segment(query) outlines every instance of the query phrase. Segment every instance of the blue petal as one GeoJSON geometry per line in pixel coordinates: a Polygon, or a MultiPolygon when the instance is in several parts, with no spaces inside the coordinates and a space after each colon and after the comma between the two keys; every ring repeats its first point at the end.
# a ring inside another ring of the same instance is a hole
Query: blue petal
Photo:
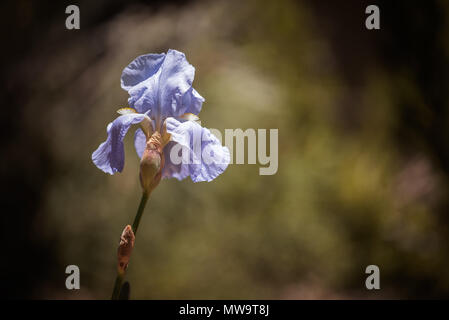
{"type": "Polygon", "coordinates": [[[146,147],[146,137],[143,131],[139,128],[140,129],[136,130],[134,138],[134,145],[137,153],[140,159],[141,159],[144,151],[146,147]]]}
{"type": "Polygon", "coordinates": [[[183,96],[182,101],[182,105],[178,116],[183,114],[186,113],[191,113],[197,115],[201,112],[202,105],[205,100],[192,86],[183,96]]]}
{"type": "Polygon", "coordinates": [[[123,70],[121,78],[121,87],[127,91],[138,84],[154,75],[158,71],[162,64],[165,58],[165,54],[163,53],[161,54],[150,54],[142,55],[138,57],[134,60],[123,70]]]}
{"type": "Polygon", "coordinates": [[[159,77],[161,72],[160,68],[154,75],[132,87],[128,90],[129,96],[128,102],[129,106],[135,109],[140,113],[146,113],[150,114],[153,118],[156,114],[158,104],[159,106],[158,87],[159,77]]]}
{"type": "Polygon", "coordinates": [[[124,71],[122,77],[122,87],[127,90],[130,96],[128,101],[129,105],[141,113],[151,110],[152,117],[163,119],[169,117],[176,117],[188,112],[197,114],[201,110],[201,105],[204,100],[197,92],[192,89],[192,84],[194,77],[195,70],[193,66],[189,64],[184,54],[175,50],[169,50],[166,55],[150,55],[140,56],[129,65],[124,71]]]}
{"type": "Polygon", "coordinates": [[[98,168],[107,173],[112,174],[122,171],[124,166],[124,149],[123,140],[131,125],[139,123],[144,119],[145,115],[136,113],[134,114],[127,114],[120,116],[107,126],[107,132],[108,136],[106,141],[102,143],[92,155],[92,160],[98,168]]]}
{"type": "Polygon", "coordinates": [[[179,164],[175,164],[171,161],[170,156],[171,152],[179,144],[171,140],[164,148],[163,152],[164,152],[165,163],[162,172],[162,178],[175,178],[179,180],[183,180],[190,175],[189,167],[185,165],[179,164]]]}
{"type": "Polygon", "coordinates": [[[177,156],[176,152],[172,152],[175,145],[171,144],[164,147],[165,161],[165,166],[163,172],[163,177],[174,177],[181,180],[190,175],[193,182],[208,181],[212,181],[226,169],[230,161],[230,154],[228,149],[221,145],[220,141],[207,129],[202,127],[197,123],[192,121],[180,122],[173,118],[166,119],[167,132],[171,134],[172,142],[177,142],[188,157],[181,159],[171,158],[177,156]]]}

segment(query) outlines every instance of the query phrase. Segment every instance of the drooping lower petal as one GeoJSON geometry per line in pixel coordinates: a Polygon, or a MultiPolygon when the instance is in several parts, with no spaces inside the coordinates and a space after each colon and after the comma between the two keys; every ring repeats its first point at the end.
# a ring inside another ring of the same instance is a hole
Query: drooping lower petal
{"type": "Polygon", "coordinates": [[[190,175],[190,169],[188,165],[184,165],[176,161],[171,162],[171,153],[177,153],[176,157],[182,157],[181,152],[182,152],[180,146],[177,142],[171,141],[165,146],[163,151],[165,156],[165,164],[162,171],[162,178],[175,178],[179,180],[183,180],[190,175]]]}
{"type": "Polygon", "coordinates": [[[101,144],[92,154],[92,160],[97,167],[103,171],[112,175],[117,172],[122,172],[124,165],[124,149],[123,140],[131,125],[139,123],[147,116],[136,113],[134,114],[127,114],[120,116],[107,126],[107,132],[108,136],[106,141],[101,144]]]}
{"type": "Polygon", "coordinates": [[[167,132],[171,134],[171,142],[164,150],[166,162],[163,172],[163,177],[174,177],[181,180],[190,175],[193,182],[207,181],[212,181],[226,169],[230,161],[230,155],[229,151],[226,147],[222,146],[220,141],[207,129],[202,127],[197,123],[192,121],[181,122],[173,118],[168,118],[166,121],[167,132]],[[171,143],[176,142],[176,144],[171,143]]]}

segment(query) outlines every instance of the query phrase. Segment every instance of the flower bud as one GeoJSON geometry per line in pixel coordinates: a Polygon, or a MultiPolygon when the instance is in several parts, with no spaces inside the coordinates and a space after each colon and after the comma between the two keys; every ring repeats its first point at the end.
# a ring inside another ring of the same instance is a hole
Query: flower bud
{"type": "Polygon", "coordinates": [[[119,274],[124,274],[125,271],[128,265],[135,241],[135,236],[132,229],[130,225],[127,225],[124,229],[120,238],[120,242],[118,250],[118,270],[119,274]]]}
{"type": "Polygon", "coordinates": [[[161,136],[159,132],[155,132],[146,143],[146,147],[142,156],[140,164],[140,180],[143,191],[149,194],[159,183],[161,179],[161,175],[164,162],[164,158],[161,145],[161,136]]]}

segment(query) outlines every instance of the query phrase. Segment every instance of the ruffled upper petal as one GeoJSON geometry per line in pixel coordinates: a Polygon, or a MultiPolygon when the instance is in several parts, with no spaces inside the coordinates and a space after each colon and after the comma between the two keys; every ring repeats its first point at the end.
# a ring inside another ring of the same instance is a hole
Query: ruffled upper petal
{"type": "Polygon", "coordinates": [[[140,113],[145,113],[149,114],[153,119],[156,115],[157,107],[159,105],[158,86],[161,69],[159,69],[156,73],[147,79],[139,83],[132,87],[128,90],[129,96],[128,102],[129,106],[135,109],[140,113]]]}
{"type": "Polygon", "coordinates": [[[124,166],[124,149],[123,140],[131,125],[139,123],[146,117],[142,114],[134,113],[132,114],[127,114],[120,116],[107,126],[107,132],[108,136],[106,141],[101,144],[92,154],[92,160],[98,168],[107,173],[112,174],[122,171],[124,166]]]}
{"type": "Polygon", "coordinates": [[[226,169],[230,161],[230,154],[228,148],[222,146],[219,140],[207,129],[202,127],[197,123],[192,121],[180,122],[173,118],[168,118],[166,121],[167,132],[171,134],[172,141],[180,145],[175,149],[176,145],[171,143],[164,148],[165,160],[165,166],[162,174],[164,178],[173,177],[181,180],[190,175],[193,182],[208,181],[212,181],[226,169]]]}
{"type": "Polygon", "coordinates": [[[154,75],[160,68],[165,58],[165,53],[160,54],[150,54],[142,55],[138,57],[134,60],[123,70],[121,78],[121,86],[124,90],[128,90],[154,75]]]}
{"type": "Polygon", "coordinates": [[[180,107],[179,114],[176,116],[179,116],[186,113],[191,113],[197,115],[201,112],[202,105],[205,100],[196,90],[192,87],[183,95],[181,109],[180,107]]]}
{"type": "Polygon", "coordinates": [[[184,53],[174,50],[169,50],[163,63],[159,81],[160,99],[159,111],[162,118],[179,116],[184,113],[180,108],[182,105],[182,99],[184,95],[192,86],[193,78],[194,80],[195,69],[187,60],[184,53]]]}
{"type": "Polygon", "coordinates": [[[194,67],[190,65],[183,53],[175,50],[170,50],[164,55],[145,55],[137,58],[123,71],[122,78],[122,87],[127,90],[130,96],[128,101],[130,106],[134,108],[141,113],[151,110],[151,117],[162,119],[169,117],[177,117],[184,113],[189,112],[197,114],[201,110],[201,105],[204,100],[192,87],[195,71],[194,67]]]}

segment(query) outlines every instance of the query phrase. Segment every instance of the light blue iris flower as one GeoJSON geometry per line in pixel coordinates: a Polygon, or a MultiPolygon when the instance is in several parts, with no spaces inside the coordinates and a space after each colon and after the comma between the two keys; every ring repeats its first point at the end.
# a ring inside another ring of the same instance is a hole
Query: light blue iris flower
{"type": "Polygon", "coordinates": [[[124,69],[121,78],[121,87],[129,93],[129,107],[117,110],[120,116],[107,126],[107,138],[92,155],[92,160],[97,167],[107,173],[112,174],[122,171],[124,166],[124,149],[123,140],[130,127],[134,124],[140,124],[140,128],[135,132],[134,143],[138,156],[142,157],[149,141],[154,137],[158,137],[161,152],[166,160],[162,162],[161,171],[162,178],[169,178],[173,177],[181,180],[190,176],[193,182],[208,181],[213,180],[225,170],[230,161],[229,150],[207,129],[202,127],[197,121],[204,99],[192,86],[195,69],[186,59],[184,54],[175,50],[170,50],[165,54],[150,54],[139,56],[124,69]],[[182,161],[178,161],[181,155],[182,161]]]}

